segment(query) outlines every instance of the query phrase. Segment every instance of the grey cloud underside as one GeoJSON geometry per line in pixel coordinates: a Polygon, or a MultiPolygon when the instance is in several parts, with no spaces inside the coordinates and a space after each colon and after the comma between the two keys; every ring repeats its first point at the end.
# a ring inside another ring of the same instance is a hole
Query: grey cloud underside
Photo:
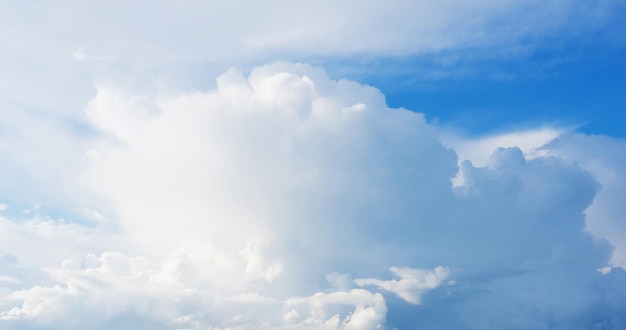
{"type": "Polygon", "coordinates": [[[625,207],[621,197],[626,193],[626,182],[625,178],[626,160],[623,153],[626,148],[626,141],[622,139],[615,139],[604,136],[587,136],[580,134],[569,134],[560,137],[545,146],[544,150],[570,161],[576,161],[586,170],[593,174],[601,187],[593,203],[585,212],[587,219],[586,228],[595,235],[608,239],[616,247],[610,263],[615,266],[622,267],[626,266],[626,242],[623,234],[626,223],[624,219],[625,207]]]}
{"type": "Polygon", "coordinates": [[[8,216],[0,218],[0,232],[11,239],[2,244],[0,268],[0,324],[5,328],[191,328],[364,329],[423,326],[431,329],[586,328],[617,329],[625,325],[625,274],[619,267],[604,275],[597,271],[608,264],[612,256],[612,244],[586,231],[585,212],[601,187],[590,173],[566,158],[553,156],[527,160],[518,148],[496,149],[485,168],[462,162],[465,186],[453,187],[451,181],[458,171],[456,152],[440,144],[437,131],[425,121],[423,115],[402,109],[389,109],[379,91],[347,80],[330,81],[322,70],[299,64],[275,63],[254,69],[248,77],[233,69],[218,78],[216,90],[171,96],[131,95],[102,86],[86,110],[91,124],[100,134],[82,150],[86,165],[79,177],[85,189],[105,200],[103,213],[111,215],[94,229],[42,217],[25,220],[8,216]],[[34,253],[22,247],[48,243],[34,253]]]}

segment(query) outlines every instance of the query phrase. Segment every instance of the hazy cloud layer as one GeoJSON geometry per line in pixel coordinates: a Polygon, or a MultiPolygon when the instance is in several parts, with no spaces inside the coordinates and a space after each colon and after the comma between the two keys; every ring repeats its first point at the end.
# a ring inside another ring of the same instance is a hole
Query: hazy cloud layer
{"type": "MultiPolygon", "coordinates": [[[[408,0],[314,1],[201,1],[197,0],[167,1],[60,1],[3,1],[0,5],[0,40],[4,48],[0,55],[0,106],[2,110],[18,107],[37,112],[55,114],[63,118],[82,119],[82,106],[93,94],[93,80],[123,82],[125,91],[155,89],[170,92],[208,86],[213,81],[204,78],[215,76],[231,66],[250,67],[279,59],[324,63],[345,59],[342,70],[370,71],[372,66],[360,63],[382,58],[398,58],[446,53],[446,56],[427,57],[434,68],[413,68],[425,76],[449,76],[451,68],[460,62],[492,58],[527,58],[546,49],[570,42],[615,41],[602,29],[610,24],[623,4],[621,0],[576,1],[572,0],[536,0],[412,1],[408,0]]],[[[482,72],[470,68],[458,67],[452,71],[482,72]]],[[[405,72],[403,67],[390,69],[405,72]]]]}
{"type": "Polygon", "coordinates": [[[626,304],[624,269],[598,272],[609,264],[622,265],[620,254],[612,255],[612,247],[623,248],[621,218],[602,216],[619,210],[613,195],[621,189],[620,157],[605,162],[616,178],[604,178],[608,171],[582,159],[605,159],[597,145],[622,149],[621,141],[568,136],[547,146],[546,157],[525,157],[520,148],[497,148],[483,167],[461,162],[464,185],[453,188],[452,181],[459,169],[456,153],[442,144],[437,131],[426,122],[422,114],[387,107],[383,95],[376,89],[347,80],[331,81],[322,70],[300,64],[276,63],[254,69],[248,76],[233,68],[219,77],[216,89],[172,95],[130,93],[111,85],[101,86],[85,110],[90,126],[96,133],[85,139],[54,125],[37,146],[67,151],[22,161],[18,147],[30,143],[24,135],[4,144],[3,157],[17,164],[34,164],[50,158],[53,164],[75,164],[51,174],[34,167],[19,172],[41,184],[72,182],[61,195],[78,210],[74,220],[45,215],[40,209],[4,214],[15,208],[11,203],[2,207],[0,255],[0,323],[3,328],[95,328],[288,329],[465,328],[621,328],[626,322],[622,312],[626,304]],[[584,214],[610,222],[613,234],[593,229],[584,214]]]}
{"type": "Polygon", "coordinates": [[[71,45],[75,60],[111,58],[107,54],[149,61],[186,60],[193,61],[221,60],[233,56],[241,60],[248,51],[272,56],[291,54],[322,55],[373,53],[380,55],[398,55],[458,48],[523,45],[523,39],[540,40],[553,33],[572,36],[601,27],[610,17],[611,11],[620,5],[620,1],[589,1],[582,3],[570,0],[530,1],[511,0],[501,1],[492,0],[421,2],[403,0],[385,1],[345,1],[339,4],[332,1],[294,1],[274,0],[252,3],[248,1],[214,2],[187,0],[172,3],[164,1],[139,1],[131,3],[116,0],[105,3],[60,1],[54,4],[39,1],[32,3],[8,2],[2,3],[3,25],[18,30],[19,34],[7,34],[2,37],[14,46],[7,54],[19,53],[37,57],[37,50],[58,41],[71,45]],[[19,38],[24,35],[39,36],[37,43],[19,38]]]}

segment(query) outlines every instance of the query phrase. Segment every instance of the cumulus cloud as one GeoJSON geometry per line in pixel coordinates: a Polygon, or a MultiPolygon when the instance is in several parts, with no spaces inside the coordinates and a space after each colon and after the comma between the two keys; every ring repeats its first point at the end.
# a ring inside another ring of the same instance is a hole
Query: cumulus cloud
{"type": "Polygon", "coordinates": [[[617,327],[625,322],[622,313],[626,298],[624,271],[620,268],[603,275],[597,270],[610,264],[612,245],[586,231],[585,211],[601,188],[592,172],[564,157],[544,154],[528,157],[517,147],[497,149],[484,164],[461,163],[465,184],[454,187],[452,181],[459,169],[456,152],[442,144],[438,133],[419,113],[386,107],[384,95],[374,88],[351,81],[329,79],[323,70],[305,65],[278,62],[256,68],[247,75],[234,68],[219,76],[214,90],[173,95],[134,94],[102,84],[85,112],[96,135],[80,147],[82,163],[76,181],[94,196],[80,214],[98,219],[90,222],[56,220],[40,215],[34,219],[0,218],[3,241],[0,274],[0,323],[7,328],[169,328],[368,329],[422,326],[426,328],[468,328],[617,327]],[[397,278],[386,280],[389,269],[397,278]]]}
{"type": "Polygon", "coordinates": [[[387,281],[375,279],[356,279],[355,283],[360,286],[376,286],[388,291],[392,292],[401,298],[411,303],[416,304],[420,304],[420,296],[425,292],[433,289],[439,286],[448,276],[449,270],[444,267],[436,267],[431,271],[418,269],[391,267],[390,271],[400,278],[399,280],[387,280],[387,281]]]}
{"type": "MultiPolygon", "coordinates": [[[[165,263],[159,264],[142,257],[129,257],[118,252],[106,252],[99,255],[88,254],[80,261],[66,260],[60,268],[49,269],[38,278],[35,287],[31,282],[24,285],[15,277],[3,276],[0,281],[6,294],[1,301],[0,321],[5,327],[30,328],[63,328],[80,326],[97,329],[151,327],[204,329],[209,328],[234,328],[241,329],[253,327],[303,329],[380,329],[385,321],[386,308],[384,297],[361,289],[328,293],[321,292],[309,297],[295,297],[282,301],[265,297],[255,293],[216,296],[216,291],[206,289],[202,282],[193,279],[201,275],[193,272],[189,258],[185,255],[173,256],[165,263]]],[[[26,278],[18,265],[12,268],[2,267],[4,272],[12,271],[17,277],[26,278]]]]}
{"type": "MultiPolygon", "coordinates": [[[[514,132],[510,133],[479,138],[463,138],[446,134],[441,137],[444,143],[454,148],[459,155],[459,163],[468,160],[473,164],[484,166],[489,162],[490,151],[498,147],[519,147],[527,159],[534,159],[539,157],[554,156],[571,163],[575,163],[590,173],[598,183],[599,187],[592,204],[585,210],[585,229],[597,236],[608,240],[614,248],[611,259],[611,265],[624,268],[624,243],[622,237],[624,223],[618,196],[623,195],[625,173],[622,170],[624,162],[621,157],[624,147],[623,139],[596,135],[587,135],[576,133],[570,129],[543,128],[535,130],[514,132]]],[[[464,181],[462,168],[454,181],[458,185],[463,185],[464,181]]],[[[608,271],[609,267],[602,271],[608,271]]]]}
{"type": "MultiPolygon", "coordinates": [[[[441,141],[446,145],[454,148],[459,158],[459,165],[466,160],[470,160],[474,166],[485,166],[488,162],[494,150],[498,148],[516,147],[521,150],[526,158],[534,158],[547,155],[541,148],[551,141],[558,137],[568,130],[548,127],[544,128],[522,131],[516,131],[476,138],[472,138],[456,136],[453,131],[449,129],[441,134],[441,141]]],[[[462,186],[464,182],[463,172],[461,170],[453,180],[455,185],[462,186]]]]}
{"type": "Polygon", "coordinates": [[[44,267],[57,266],[67,258],[79,258],[89,251],[98,252],[100,248],[100,241],[108,239],[115,240],[114,235],[108,235],[107,231],[100,227],[87,226],[60,218],[54,218],[40,213],[30,214],[26,218],[22,217],[17,218],[0,216],[0,233],[3,237],[0,253],[13,255],[26,264],[35,267],[44,267]],[[28,244],[28,248],[24,248],[24,244],[28,244]]]}
{"type": "Polygon", "coordinates": [[[570,134],[562,136],[543,147],[544,151],[577,163],[594,175],[601,187],[592,205],[585,211],[587,219],[586,228],[591,232],[610,241],[615,248],[611,261],[611,265],[626,268],[626,241],[623,234],[626,227],[625,209],[621,199],[626,191],[626,159],[624,155],[626,148],[626,142],[622,139],[615,139],[603,136],[590,136],[579,134],[570,134]]]}
{"type": "Polygon", "coordinates": [[[436,4],[410,1],[281,1],[212,3],[193,0],[148,3],[116,1],[97,4],[2,2],[0,26],[3,50],[0,54],[0,198],[0,286],[0,329],[129,328],[241,329],[522,328],[623,328],[626,288],[623,207],[623,140],[573,135],[551,128],[475,141],[448,139],[427,123],[422,114],[387,107],[384,96],[374,88],[350,81],[329,79],[323,70],[300,64],[274,63],[245,72],[247,68],[273,58],[335,60],[346,56],[360,58],[447,54],[433,61],[446,67],[462,50],[464,59],[531,54],[554,38],[569,41],[582,35],[597,35],[621,1],[440,1],[436,4]],[[211,84],[212,75],[236,63],[245,70],[230,69],[211,84]]]}
{"type": "Polygon", "coordinates": [[[477,138],[471,138],[458,136],[454,136],[453,132],[446,132],[441,135],[441,139],[443,143],[455,149],[458,155],[460,160],[470,160],[474,165],[481,166],[485,166],[494,150],[498,148],[516,147],[523,151],[526,158],[535,158],[539,156],[546,156],[545,152],[541,153],[541,148],[568,130],[551,127],[521,131],[516,131],[477,138]]]}

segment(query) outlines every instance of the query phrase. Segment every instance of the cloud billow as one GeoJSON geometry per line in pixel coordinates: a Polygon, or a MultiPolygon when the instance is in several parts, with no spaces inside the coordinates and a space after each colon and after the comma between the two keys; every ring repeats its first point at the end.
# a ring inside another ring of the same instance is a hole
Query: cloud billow
{"type": "Polygon", "coordinates": [[[10,217],[0,218],[0,230],[21,235],[5,252],[0,276],[0,323],[10,328],[130,327],[246,329],[253,328],[300,329],[375,329],[423,325],[429,328],[568,328],[572,326],[617,328],[626,321],[620,313],[626,292],[613,290],[625,280],[621,268],[604,275],[597,271],[611,260],[611,245],[585,231],[585,214],[599,187],[594,178],[577,164],[555,157],[526,158],[518,148],[497,149],[483,168],[465,162],[461,165],[465,186],[453,187],[452,180],[459,170],[456,152],[440,143],[438,132],[419,113],[386,107],[384,95],[374,88],[345,80],[330,80],[322,70],[305,65],[279,62],[256,68],[247,76],[234,68],[219,76],[215,90],[174,95],[130,95],[111,87],[101,87],[86,109],[87,116],[98,135],[85,149],[87,163],[79,178],[86,188],[101,197],[103,211],[118,230],[113,234],[48,220],[47,236],[67,237],[68,233],[94,244],[80,244],[81,256],[69,256],[25,281],[28,265],[15,261],[26,258],[17,247],[35,235],[43,222],[24,223],[10,217]],[[601,319],[586,316],[599,309],[604,310],[601,319]],[[444,319],[435,315],[451,314],[444,319]]]}

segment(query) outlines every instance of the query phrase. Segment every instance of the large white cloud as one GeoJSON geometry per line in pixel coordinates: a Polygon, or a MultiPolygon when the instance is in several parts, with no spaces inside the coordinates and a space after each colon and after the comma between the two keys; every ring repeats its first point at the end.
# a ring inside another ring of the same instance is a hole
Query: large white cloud
{"type": "MultiPolygon", "coordinates": [[[[462,162],[465,185],[453,187],[452,181],[458,170],[456,153],[440,143],[437,131],[426,123],[422,114],[387,107],[383,95],[374,88],[346,80],[330,81],[322,70],[299,64],[275,63],[254,69],[248,76],[233,68],[219,77],[214,90],[173,95],[134,94],[103,85],[85,110],[96,135],[82,144],[70,144],[70,150],[57,162],[74,161],[81,170],[59,168],[61,182],[70,177],[77,183],[65,196],[78,206],[88,202],[93,221],[70,221],[50,217],[11,214],[0,219],[1,242],[0,321],[3,328],[213,328],[366,329],[423,326],[429,328],[505,328],[594,327],[617,328],[625,323],[622,313],[626,299],[624,271],[619,267],[604,275],[597,271],[611,261],[611,244],[585,231],[585,212],[604,180],[563,157],[525,157],[519,148],[497,149],[483,167],[462,162]],[[390,279],[389,268],[399,279],[390,279]]],[[[21,152],[13,150],[4,155],[10,160],[21,152]]],[[[59,141],[53,138],[41,146],[59,141]]]]}
{"type": "MultiPolygon", "coordinates": [[[[218,79],[219,89],[205,94],[197,93],[170,99],[156,100],[153,105],[138,106],[134,99],[108,90],[100,92],[88,109],[88,115],[113,139],[90,151],[94,164],[84,178],[109,198],[127,227],[147,242],[156,240],[163,249],[174,249],[182,240],[191,245],[209,241],[222,252],[249,258],[247,269],[262,277],[272,278],[283,268],[281,262],[300,263],[301,252],[307,255],[306,264],[335,265],[351,261],[357,254],[372,261],[359,263],[365,266],[389,257],[379,251],[366,251],[370,240],[383,236],[396,235],[397,229],[409,226],[414,220],[406,216],[407,208],[415,210],[414,217],[426,218],[436,211],[427,205],[441,196],[452,196],[449,179],[457,171],[454,153],[437,142],[436,132],[424,122],[423,116],[404,110],[386,110],[383,96],[372,88],[347,81],[329,81],[320,71],[301,65],[276,64],[255,70],[247,80],[238,72],[230,71],[218,79]],[[269,258],[281,250],[290,252],[280,260],[269,258]],[[303,251],[292,251],[294,245],[303,251]]],[[[323,279],[325,273],[337,269],[319,269],[314,271],[292,267],[284,272],[302,272],[301,276],[323,279]]]]}

